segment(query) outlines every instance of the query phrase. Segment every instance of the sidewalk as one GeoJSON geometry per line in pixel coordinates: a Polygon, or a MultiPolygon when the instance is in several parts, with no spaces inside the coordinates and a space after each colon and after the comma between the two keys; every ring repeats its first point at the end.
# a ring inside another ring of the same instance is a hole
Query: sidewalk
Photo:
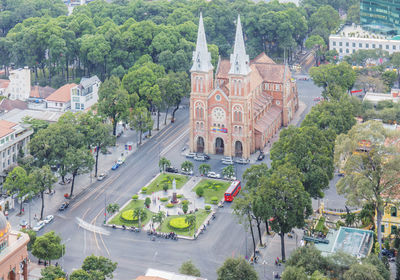
{"type": "MultiPolygon", "coordinates": [[[[98,174],[112,172],[111,167],[122,155],[127,157],[134,153],[137,149],[138,136],[136,131],[126,128],[121,136],[117,138],[116,146],[107,148],[110,154],[99,154],[98,169],[98,174]],[[132,150],[130,151],[125,150],[125,144],[128,142],[133,142],[132,150]]],[[[24,213],[20,216],[18,215],[20,206],[16,198],[15,203],[15,208],[9,211],[8,219],[13,229],[20,229],[19,221],[25,220],[29,223],[29,219],[30,217],[32,227],[36,224],[35,215],[39,218],[41,209],[41,199],[37,195],[30,203],[26,202],[24,204],[24,213]]],[[[57,182],[54,186],[55,194],[45,194],[44,201],[44,217],[51,214],[55,215],[61,204],[65,201],[64,194],[66,193],[70,194],[71,183],[63,185],[60,185],[61,178],[57,177],[57,182]]],[[[80,175],[75,178],[74,193],[74,197],[77,197],[83,191],[92,185],[97,180],[94,176],[94,168],[90,174],[84,174],[80,175]]],[[[153,137],[165,127],[164,122],[163,122],[165,114],[161,114],[160,121],[160,130],[155,130],[156,126],[156,115],[152,116],[154,120],[154,128],[152,132],[153,137]]],[[[142,140],[142,145],[150,139],[148,138],[142,140]]],[[[170,117],[168,117],[167,126],[169,125],[169,121],[170,117]]],[[[67,178],[72,177],[68,173],[67,178]]],[[[70,199],[73,201],[74,198],[70,199]]]]}
{"type": "MultiPolygon", "coordinates": [[[[274,233],[273,235],[268,235],[264,234],[262,240],[265,247],[260,247],[258,243],[257,250],[259,251],[257,263],[253,265],[259,275],[260,279],[274,279],[273,276],[277,274],[281,275],[284,269],[284,265],[282,263],[280,266],[275,264],[278,256],[281,260],[281,239],[279,235],[274,233]]],[[[294,231],[295,233],[291,239],[286,234],[285,239],[285,247],[286,259],[288,259],[291,253],[299,246],[302,239],[303,233],[302,229],[295,229],[294,231]]]]}

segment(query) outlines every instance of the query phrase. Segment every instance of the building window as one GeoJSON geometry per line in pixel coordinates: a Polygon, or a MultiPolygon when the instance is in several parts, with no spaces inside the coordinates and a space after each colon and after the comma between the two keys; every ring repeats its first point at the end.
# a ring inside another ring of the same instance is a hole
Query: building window
{"type": "Polygon", "coordinates": [[[397,234],[397,227],[394,225],[392,225],[391,228],[391,234],[397,234]]]}
{"type": "Polygon", "coordinates": [[[276,102],[276,105],[280,105],[280,101],[278,99],[276,102]]]}
{"type": "Polygon", "coordinates": [[[393,217],[397,217],[397,208],[395,207],[391,207],[390,212],[391,212],[391,216],[393,217]]]}
{"type": "Polygon", "coordinates": [[[7,149],[7,155],[10,155],[10,149],[7,149]]]}
{"type": "Polygon", "coordinates": [[[384,233],[385,231],[385,226],[383,225],[381,225],[381,232],[384,233]]]}
{"type": "Polygon", "coordinates": [[[369,44],[367,42],[366,44],[366,48],[368,49],[369,48],[369,44]]]}
{"type": "Polygon", "coordinates": [[[359,43],[359,48],[362,48],[362,43],[359,43]]]}
{"type": "Polygon", "coordinates": [[[343,51],[341,47],[339,50],[340,53],[343,53],[343,51]]]}
{"type": "Polygon", "coordinates": [[[376,48],[376,45],[374,44],[372,44],[372,48],[376,48]]]}
{"type": "Polygon", "coordinates": [[[80,109],[80,103],[76,103],[75,105],[75,109],[78,110],[80,109]]]}
{"type": "Polygon", "coordinates": [[[218,93],[216,96],[216,100],[219,101],[221,100],[221,97],[218,93]]]}
{"type": "Polygon", "coordinates": [[[352,53],[355,53],[355,50],[353,48],[352,53]]]}
{"type": "Polygon", "coordinates": [[[82,102],[81,106],[81,110],[84,110],[84,104],[82,102]]]}
{"type": "Polygon", "coordinates": [[[394,44],[393,46],[393,50],[396,50],[396,46],[394,44]]]}
{"type": "Polygon", "coordinates": [[[342,46],[342,42],[339,42],[339,46],[342,46]]]}
{"type": "Polygon", "coordinates": [[[336,42],[334,40],[333,45],[334,46],[336,46],[336,42]]]}
{"type": "Polygon", "coordinates": [[[346,53],[349,53],[349,49],[346,49],[346,53]]]}
{"type": "Polygon", "coordinates": [[[386,49],[389,49],[389,45],[386,45],[386,49]]]}
{"type": "Polygon", "coordinates": [[[356,47],[356,43],[352,43],[352,47],[356,47]]]}
{"type": "Polygon", "coordinates": [[[380,43],[379,48],[382,49],[382,45],[380,43]]]}
{"type": "Polygon", "coordinates": [[[346,42],[346,47],[349,47],[349,42],[346,42]]]}

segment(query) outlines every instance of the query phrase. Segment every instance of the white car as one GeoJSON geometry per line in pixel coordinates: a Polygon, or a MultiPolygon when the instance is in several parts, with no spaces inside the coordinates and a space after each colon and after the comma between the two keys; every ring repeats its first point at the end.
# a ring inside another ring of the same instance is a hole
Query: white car
{"type": "Polygon", "coordinates": [[[226,165],[233,165],[234,163],[232,159],[225,159],[221,161],[223,162],[222,163],[226,165]]]}
{"type": "Polygon", "coordinates": [[[117,162],[120,166],[121,165],[125,162],[125,157],[121,158],[119,158],[117,162]]]}
{"type": "Polygon", "coordinates": [[[43,221],[39,221],[32,229],[36,232],[37,232],[42,229],[45,225],[45,222],[43,221]]]}
{"type": "Polygon", "coordinates": [[[243,164],[248,164],[250,161],[247,159],[243,158],[239,158],[235,160],[236,163],[243,164]]]}
{"type": "Polygon", "coordinates": [[[48,215],[48,217],[47,215],[43,221],[46,223],[44,224],[47,224],[54,220],[54,216],[52,215],[48,215]]]}
{"type": "Polygon", "coordinates": [[[189,171],[182,169],[181,173],[187,175],[193,175],[193,170],[189,170],[189,171]]]}
{"type": "Polygon", "coordinates": [[[224,179],[233,181],[237,179],[236,178],[235,176],[226,176],[225,174],[224,179]]]}
{"type": "Polygon", "coordinates": [[[98,181],[102,181],[107,175],[104,173],[102,173],[98,175],[97,178],[98,181]]]}
{"type": "Polygon", "coordinates": [[[200,156],[196,155],[194,158],[194,160],[199,161],[206,161],[206,158],[204,156],[200,156]]]}
{"type": "Polygon", "coordinates": [[[193,152],[189,153],[185,155],[187,159],[188,158],[194,158],[196,155],[196,153],[191,153],[193,152]]]}
{"type": "Polygon", "coordinates": [[[220,174],[216,173],[211,171],[212,172],[208,172],[207,177],[212,178],[220,178],[220,174]]]}

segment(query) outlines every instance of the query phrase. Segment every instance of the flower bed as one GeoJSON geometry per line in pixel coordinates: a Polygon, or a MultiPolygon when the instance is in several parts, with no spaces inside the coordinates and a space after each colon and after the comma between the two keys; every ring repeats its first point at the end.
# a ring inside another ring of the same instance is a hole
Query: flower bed
{"type": "Polygon", "coordinates": [[[168,197],[164,197],[160,198],[161,203],[162,202],[164,202],[168,201],[168,197]]]}
{"type": "Polygon", "coordinates": [[[169,203],[165,206],[168,208],[173,208],[174,206],[174,204],[170,203],[169,203]]]}
{"type": "Polygon", "coordinates": [[[221,181],[222,180],[202,179],[192,191],[195,192],[199,188],[203,188],[204,192],[203,196],[206,204],[215,204],[220,200],[221,200],[225,192],[228,188],[230,186],[231,182],[221,181]],[[215,202],[212,200],[216,198],[218,199],[215,202]]]}
{"type": "Polygon", "coordinates": [[[174,218],[169,221],[169,227],[174,230],[184,230],[188,229],[190,225],[185,221],[185,217],[177,217],[179,218],[174,218]]]}
{"type": "Polygon", "coordinates": [[[123,212],[122,213],[120,217],[123,220],[129,222],[134,222],[138,221],[138,217],[136,216],[134,216],[134,210],[127,210],[123,212]]]}

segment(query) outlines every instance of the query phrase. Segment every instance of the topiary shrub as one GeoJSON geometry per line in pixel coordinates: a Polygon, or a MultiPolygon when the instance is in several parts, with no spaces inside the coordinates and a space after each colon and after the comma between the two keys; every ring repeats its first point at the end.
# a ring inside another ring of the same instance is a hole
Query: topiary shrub
{"type": "Polygon", "coordinates": [[[196,190],[196,194],[200,197],[202,197],[204,194],[204,189],[202,187],[198,187],[196,190]]]}
{"type": "Polygon", "coordinates": [[[164,184],[163,185],[163,189],[166,193],[167,192],[169,187],[167,183],[166,183],[164,184]]]}
{"type": "Polygon", "coordinates": [[[144,204],[148,209],[151,203],[151,199],[148,197],[146,197],[144,204]]]}
{"type": "Polygon", "coordinates": [[[180,203],[182,203],[182,205],[188,205],[189,203],[189,201],[188,200],[184,200],[180,203]]]}
{"type": "Polygon", "coordinates": [[[169,221],[169,227],[175,230],[185,230],[189,229],[190,225],[185,221],[185,217],[176,217],[178,218],[174,218],[169,221]]]}
{"type": "Polygon", "coordinates": [[[141,191],[142,194],[147,194],[147,187],[143,187],[141,191]]]}
{"type": "Polygon", "coordinates": [[[183,204],[182,209],[185,215],[187,213],[188,209],[188,204],[183,204]]]}
{"type": "Polygon", "coordinates": [[[177,197],[178,198],[182,198],[184,196],[181,194],[177,194],[176,198],[177,197]]]}
{"type": "Polygon", "coordinates": [[[219,199],[215,196],[211,197],[211,200],[213,204],[217,204],[218,200],[219,199]]]}
{"type": "Polygon", "coordinates": [[[211,206],[210,205],[206,205],[205,208],[206,211],[210,211],[211,210],[211,206]]]}
{"type": "Polygon", "coordinates": [[[132,196],[132,198],[135,202],[137,200],[139,196],[136,194],[132,196]]]}
{"type": "Polygon", "coordinates": [[[123,221],[128,222],[134,222],[138,221],[138,217],[136,216],[134,216],[134,210],[127,210],[123,212],[122,213],[120,217],[123,221]]]}
{"type": "Polygon", "coordinates": [[[174,206],[174,204],[170,203],[169,203],[165,206],[168,208],[173,208],[174,206]]]}
{"type": "Polygon", "coordinates": [[[168,197],[164,197],[160,198],[161,203],[162,202],[164,202],[168,201],[168,197]]]}

